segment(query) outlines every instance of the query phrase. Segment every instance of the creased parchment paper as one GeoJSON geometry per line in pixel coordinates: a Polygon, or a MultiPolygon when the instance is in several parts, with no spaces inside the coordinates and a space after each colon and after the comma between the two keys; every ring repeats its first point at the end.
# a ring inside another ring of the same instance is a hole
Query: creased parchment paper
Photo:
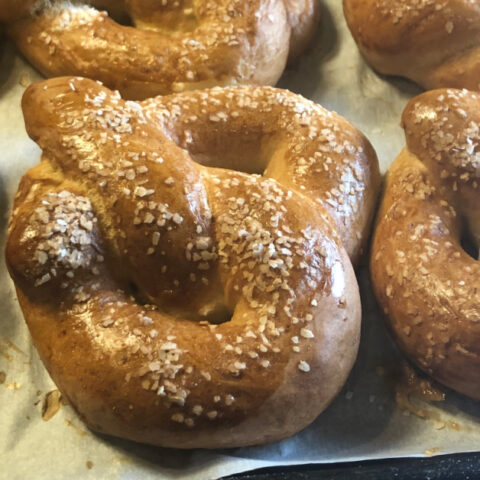
{"type": "MultiPolygon", "coordinates": [[[[0,479],[94,479],[212,478],[261,467],[293,464],[348,461],[392,457],[474,451],[480,447],[480,404],[448,391],[444,402],[428,406],[431,418],[421,419],[414,415],[407,416],[395,403],[395,384],[388,375],[378,375],[400,363],[400,357],[389,338],[375,305],[365,268],[359,271],[364,306],[362,339],[360,355],[345,388],[324,414],[311,426],[291,439],[263,447],[213,451],[180,451],[156,448],[96,435],[87,430],[70,407],[55,405],[56,395],[49,396],[50,404],[44,406],[46,394],[55,388],[38,357],[20,312],[12,284],[6,272],[3,256],[7,215],[21,175],[29,167],[38,162],[40,151],[25,133],[20,106],[21,95],[29,82],[40,78],[7,42],[0,63],[0,244],[2,251],[0,264],[0,479]]],[[[361,59],[345,24],[340,0],[324,0],[321,28],[310,51],[282,77],[280,86],[301,94],[346,117],[367,135],[375,147],[384,171],[404,145],[403,132],[399,126],[400,115],[406,102],[421,90],[410,83],[378,77],[361,59]]]]}

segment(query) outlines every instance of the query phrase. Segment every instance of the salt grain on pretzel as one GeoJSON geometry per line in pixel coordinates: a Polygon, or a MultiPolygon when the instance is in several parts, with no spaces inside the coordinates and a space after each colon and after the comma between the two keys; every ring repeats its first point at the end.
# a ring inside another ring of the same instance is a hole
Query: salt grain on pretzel
{"type": "Polygon", "coordinates": [[[290,436],[312,422],[340,390],[355,359],[359,341],[360,307],[357,282],[341,237],[353,258],[359,256],[374,206],[379,177],[376,156],[367,140],[344,119],[293,93],[265,87],[241,87],[179,94],[138,103],[123,101],[120,96],[90,80],[66,77],[32,85],[22,99],[27,131],[43,150],[43,161],[24,176],[14,206],[7,245],[7,262],[17,287],[19,301],[41,357],[57,385],[92,429],[147,443],[180,448],[223,447],[258,444],[290,436]]]}

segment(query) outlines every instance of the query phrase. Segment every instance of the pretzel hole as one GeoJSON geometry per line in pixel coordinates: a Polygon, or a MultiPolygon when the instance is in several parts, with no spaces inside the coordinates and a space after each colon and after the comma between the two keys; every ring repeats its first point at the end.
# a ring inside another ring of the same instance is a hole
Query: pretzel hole
{"type": "Polygon", "coordinates": [[[478,245],[470,231],[467,226],[464,226],[461,236],[460,241],[463,250],[471,257],[476,260],[480,259],[479,258],[479,249],[478,245]]]}
{"type": "Polygon", "coordinates": [[[120,25],[128,27],[135,27],[135,25],[132,19],[126,12],[122,12],[121,14],[110,14],[110,12],[109,11],[109,16],[117,23],[120,25]]]}
{"type": "Polygon", "coordinates": [[[182,0],[175,2],[168,2],[164,5],[158,0],[126,0],[124,3],[117,0],[89,0],[98,10],[106,10],[111,18],[122,25],[135,26],[140,29],[157,31],[164,34],[185,33],[194,31],[198,26],[198,22],[192,0],[182,0]]]}
{"type": "MultiPolygon", "coordinates": [[[[233,313],[223,301],[216,300],[203,304],[202,306],[198,311],[194,312],[190,310],[185,311],[174,308],[170,308],[163,306],[165,308],[158,307],[166,313],[179,318],[185,318],[193,321],[202,322],[206,322],[217,325],[228,322],[232,319],[233,313]]],[[[151,305],[152,303],[142,292],[135,282],[131,281],[128,283],[127,290],[134,299],[139,306],[151,305]]]]}
{"type": "Polygon", "coordinates": [[[262,158],[245,155],[245,157],[241,156],[235,157],[237,156],[219,157],[200,153],[196,154],[190,153],[191,158],[197,163],[206,167],[226,169],[238,171],[250,174],[255,174],[262,175],[269,161],[262,158]]]}
{"type": "Polygon", "coordinates": [[[143,295],[142,295],[141,291],[135,283],[136,282],[130,281],[128,284],[128,289],[129,293],[133,296],[136,302],[140,305],[145,305],[149,303],[147,298],[143,295]]]}
{"type": "Polygon", "coordinates": [[[128,13],[126,9],[123,1],[105,0],[90,0],[84,3],[92,4],[90,5],[100,11],[106,11],[111,19],[121,25],[128,26],[134,26],[133,20],[128,13]]]}
{"type": "Polygon", "coordinates": [[[205,321],[211,324],[220,324],[229,322],[233,316],[233,312],[231,312],[225,304],[219,302],[217,303],[207,304],[200,309],[198,313],[200,313],[201,321],[205,321]]]}
{"type": "Polygon", "coordinates": [[[186,148],[192,160],[199,164],[207,167],[233,170],[251,174],[263,175],[266,169],[279,162],[281,163],[286,153],[283,145],[279,145],[278,139],[272,134],[267,134],[255,128],[249,129],[244,127],[237,129],[225,125],[220,128],[200,129],[188,142],[181,138],[179,144],[182,148],[186,148]]]}

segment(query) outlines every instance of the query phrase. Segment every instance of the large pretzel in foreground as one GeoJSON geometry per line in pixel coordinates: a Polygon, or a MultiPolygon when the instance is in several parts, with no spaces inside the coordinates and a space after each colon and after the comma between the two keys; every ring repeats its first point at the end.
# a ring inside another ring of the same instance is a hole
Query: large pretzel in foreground
{"type": "Polygon", "coordinates": [[[427,89],[445,87],[464,88],[480,90],[480,0],[343,0],[345,15],[352,34],[367,62],[380,73],[407,77],[427,89]]]}
{"type": "MultiPolygon", "coordinates": [[[[118,89],[125,98],[140,99],[170,93],[228,84],[275,84],[283,73],[288,55],[292,60],[305,49],[315,32],[319,15],[318,0],[160,0],[96,0],[72,2],[56,0],[46,7],[42,1],[31,2],[30,10],[37,12],[12,24],[8,30],[19,49],[45,76],[78,75],[99,80],[111,88],[118,89]],[[106,8],[114,17],[129,15],[137,28],[122,25],[113,20],[102,8],[106,8]]],[[[0,20],[12,20],[7,6],[13,0],[0,0],[0,20]]],[[[25,7],[20,7],[18,16],[25,12],[25,7]]]]}
{"type": "Polygon", "coordinates": [[[341,237],[352,255],[358,256],[373,210],[379,179],[376,155],[368,142],[350,123],[295,94],[270,88],[243,87],[186,93],[138,103],[127,102],[92,80],[63,78],[32,85],[22,99],[27,131],[43,150],[43,161],[23,176],[15,202],[7,244],[7,264],[16,285],[20,303],[41,358],[58,386],[92,429],[152,444],[182,448],[238,446],[263,443],[289,436],[312,422],[340,390],[355,360],[359,340],[360,302],[355,276],[341,237]],[[242,173],[228,168],[259,172],[264,176],[242,173]]]}
{"type": "Polygon", "coordinates": [[[462,248],[462,239],[468,233],[478,248],[480,237],[480,224],[478,220],[479,194],[480,94],[457,90],[435,90],[414,98],[404,110],[403,119],[407,142],[407,147],[389,169],[385,194],[379,215],[372,251],[371,268],[374,288],[394,336],[400,347],[415,363],[441,383],[476,399],[480,399],[480,265],[462,248]]]}

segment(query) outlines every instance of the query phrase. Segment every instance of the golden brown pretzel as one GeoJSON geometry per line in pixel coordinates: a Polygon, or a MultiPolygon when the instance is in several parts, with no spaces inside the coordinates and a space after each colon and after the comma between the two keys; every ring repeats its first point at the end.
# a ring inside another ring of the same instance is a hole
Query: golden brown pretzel
{"type": "Polygon", "coordinates": [[[99,80],[112,89],[117,89],[128,99],[141,99],[157,95],[222,85],[239,84],[274,85],[282,74],[289,52],[291,60],[304,49],[314,33],[319,14],[319,0],[170,0],[163,2],[156,0],[126,0],[120,3],[109,0],[90,0],[73,4],[65,1],[52,2],[53,6],[38,8],[37,14],[15,23],[9,27],[10,35],[24,55],[46,76],[79,75],[99,80]],[[117,17],[122,4],[137,28],[120,25],[103,12],[87,4],[112,10],[111,3],[115,5],[117,17]]]}
{"type": "Polygon", "coordinates": [[[352,34],[367,62],[380,73],[407,77],[427,89],[444,87],[465,88],[476,90],[480,89],[480,1],[474,0],[343,0],[345,15],[352,34]]]}
{"type": "Polygon", "coordinates": [[[379,216],[372,249],[371,270],[375,293],[388,319],[388,323],[398,344],[411,360],[440,382],[473,398],[480,399],[480,305],[479,264],[464,251],[460,242],[468,230],[477,246],[480,239],[480,226],[478,218],[479,195],[478,188],[479,175],[480,109],[480,95],[464,90],[435,90],[414,98],[404,110],[403,119],[407,142],[407,147],[389,168],[385,194],[379,216]]]}
{"type": "Polygon", "coordinates": [[[377,157],[366,139],[344,119],[290,92],[263,87],[243,87],[186,93],[154,99],[140,104],[121,100],[119,96],[89,79],[59,78],[30,86],[23,100],[27,131],[43,150],[43,161],[27,173],[21,182],[13,210],[6,252],[8,266],[17,288],[20,303],[41,358],[58,386],[92,429],[152,444],[183,448],[249,445],[276,440],[295,433],[313,421],[342,387],[356,356],[359,338],[360,304],[355,275],[331,217],[320,204],[339,201],[337,220],[343,218],[342,205],[360,204],[352,210],[351,228],[361,234],[369,217],[360,208],[372,210],[378,185],[377,157]],[[267,167],[264,177],[232,171],[229,167],[258,172],[267,167]],[[343,196],[331,192],[333,183],[343,196]]]}

